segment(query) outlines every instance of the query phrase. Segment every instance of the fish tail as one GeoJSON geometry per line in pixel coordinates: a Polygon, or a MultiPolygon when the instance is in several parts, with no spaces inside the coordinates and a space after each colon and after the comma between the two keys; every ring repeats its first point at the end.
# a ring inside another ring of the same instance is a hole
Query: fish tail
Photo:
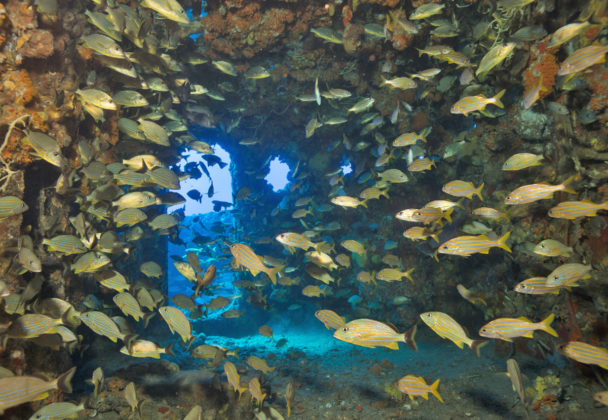
{"type": "Polygon", "coordinates": [[[415,341],[415,335],[417,330],[417,326],[415,323],[409,330],[404,333],[404,342],[409,345],[412,349],[412,350],[416,351],[418,350],[417,345],[415,341]]]}
{"type": "Polygon", "coordinates": [[[544,319],[541,323],[543,326],[543,330],[555,337],[559,337],[556,331],[551,327],[551,323],[552,323],[555,317],[555,316],[552,312],[548,317],[544,319]]]}
{"type": "Polygon", "coordinates": [[[470,347],[476,356],[476,357],[480,357],[480,349],[488,343],[488,340],[472,340],[470,347]]]}
{"type": "Polygon", "coordinates": [[[144,314],[142,318],[144,328],[147,328],[148,325],[151,318],[152,318],[155,316],[156,312],[151,312],[144,314]]]}
{"type": "Polygon", "coordinates": [[[174,343],[172,342],[164,349],[165,353],[166,354],[173,357],[175,356],[173,351],[173,347],[174,343]]]}
{"type": "MultiPolygon", "coordinates": [[[[438,257],[438,252],[439,248],[437,248],[433,254],[434,258],[437,262],[439,262],[438,257]]],[[[436,242],[439,243],[439,241],[436,242]]]]}
{"type": "Polygon", "coordinates": [[[196,340],[197,336],[192,336],[187,342],[186,351],[188,351],[191,346],[195,340],[196,340]]]}
{"type": "Polygon", "coordinates": [[[420,140],[423,140],[421,141],[426,142],[427,135],[428,136],[431,132],[433,127],[429,126],[421,130],[421,131],[419,134],[420,140]]]}
{"type": "Polygon", "coordinates": [[[372,272],[371,275],[371,281],[376,287],[377,283],[375,277],[375,272],[372,272]]]}
{"type": "Polygon", "coordinates": [[[451,215],[453,211],[453,207],[443,212],[443,216],[450,224],[451,222],[451,215]]]}
{"type": "Polygon", "coordinates": [[[413,281],[413,277],[412,279],[411,274],[414,270],[414,268],[412,268],[408,270],[404,273],[404,276],[408,278],[411,281],[413,281]]]}
{"type": "Polygon", "coordinates": [[[494,105],[499,106],[497,107],[502,108],[504,109],[504,105],[501,101],[502,96],[505,94],[506,90],[504,89],[503,89],[492,98],[494,105]]]}
{"type": "Polygon", "coordinates": [[[316,250],[314,251],[320,252],[320,247],[327,244],[326,243],[325,241],[321,241],[319,242],[314,244],[313,247],[316,250]]]}
{"type": "Polygon", "coordinates": [[[477,190],[476,188],[475,194],[479,197],[481,201],[483,201],[483,197],[481,193],[482,190],[485,184],[482,181],[482,183],[477,190]]]}
{"type": "Polygon", "coordinates": [[[68,394],[72,393],[72,388],[71,381],[73,377],[77,367],[72,367],[71,369],[61,375],[56,379],[57,387],[64,393],[68,394]]]}
{"type": "Polygon", "coordinates": [[[580,178],[580,175],[577,174],[570,177],[566,180],[563,183],[563,191],[573,194],[577,194],[576,193],[572,186],[572,183],[580,178]]]}
{"type": "Polygon", "coordinates": [[[431,392],[439,401],[443,403],[443,400],[441,396],[439,395],[438,391],[439,381],[441,380],[437,379],[431,386],[431,392]]]}
{"type": "MultiPolygon", "coordinates": [[[[384,190],[382,190],[380,195],[381,195],[388,199],[390,198],[388,192],[388,188],[384,190]]],[[[605,204],[608,206],[608,200],[605,204]]],[[[392,151],[391,152],[392,154],[392,151]]]]}
{"type": "Polygon", "coordinates": [[[291,407],[288,403],[287,407],[287,411],[288,417],[290,417],[291,407]]]}
{"type": "Polygon", "coordinates": [[[505,250],[510,253],[512,252],[510,248],[506,243],[509,237],[511,232],[508,232],[500,238],[498,240],[496,246],[497,246],[505,250]]]}
{"type": "Polygon", "coordinates": [[[275,267],[268,270],[267,273],[273,285],[276,285],[277,282],[276,277],[277,273],[281,271],[281,270],[285,268],[285,265],[280,265],[282,266],[275,267]]]}
{"type": "Polygon", "coordinates": [[[431,234],[430,237],[434,239],[436,243],[439,243],[438,235],[435,233],[433,234],[431,234]]]}
{"type": "Polygon", "coordinates": [[[361,201],[360,204],[361,205],[367,209],[368,208],[367,203],[367,199],[365,199],[361,201]]]}

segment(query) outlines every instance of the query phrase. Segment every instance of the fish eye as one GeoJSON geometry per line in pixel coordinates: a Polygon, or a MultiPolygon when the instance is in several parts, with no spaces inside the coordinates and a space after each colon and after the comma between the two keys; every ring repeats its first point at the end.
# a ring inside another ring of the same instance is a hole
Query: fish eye
{"type": "Polygon", "coordinates": [[[347,326],[346,328],[345,326],[343,329],[343,332],[347,332],[348,330],[347,326]]]}

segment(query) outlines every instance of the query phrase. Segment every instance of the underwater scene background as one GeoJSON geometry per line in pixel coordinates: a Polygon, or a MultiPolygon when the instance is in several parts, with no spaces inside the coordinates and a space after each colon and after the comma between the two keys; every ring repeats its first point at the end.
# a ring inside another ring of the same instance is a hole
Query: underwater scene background
{"type": "Polygon", "coordinates": [[[608,71],[606,67],[608,10],[606,0],[64,0],[5,0],[0,5],[0,419],[36,419],[391,419],[584,419],[608,417],[608,294],[606,278],[608,267],[608,71]]]}

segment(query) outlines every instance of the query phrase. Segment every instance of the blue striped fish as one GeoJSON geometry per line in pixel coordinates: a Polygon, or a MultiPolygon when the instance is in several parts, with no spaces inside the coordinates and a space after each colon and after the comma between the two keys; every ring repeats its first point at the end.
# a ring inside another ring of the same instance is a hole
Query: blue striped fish
{"type": "Polygon", "coordinates": [[[113,58],[124,59],[125,55],[119,44],[109,37],[101,34],[92,34],[81,37],[81,41],[83,42],[83,46],[92,50],[96,53],[100,55],[109,57],[113,58]]]}
{"type": "Polygon", "coordinates": [[[558,76],[562,76],[571,74],[582,71],[594,65],[605,61],[605,55],[608,51],[608,46],[591,45],[575,51],[562,62],[557,73],[558,76]]]}
{"type": "Polygon", "coordinates": [[[30,420],[47,420],[58,419],[77,418],[79,412],[85,409],[84,402],[78,405],[68,402],[54,402],[41,408],[30,417],[30,420]]]}
{"type": "Polygon", "coordinates": [[[317,250],[322,243],[314,243],[307,237],[303,235],[297,233],[291,232],[286,232],[280,234],[275,237],[276,240],[289,249],[291,248],[290,253],[295,248],[299,248],[306,251],[310,248],[317,250]]]}
{"type": "Polygon", "coordinates": [[[127,208],[117,212],[114,216],[113,219],[117,227],[128,226],[132,226],[147,219],[147,215],[141,210],[137,208],[127,208]]]}
{"type": "Polygon", "coordinates": [[[575,341],[571,341],[561,348],[561,352],[568,357],[573,359],[580,363],[598,365],[604,369],[608,369],[608,350],[604,348],[594,346],[583,342],[575,341]]]}
{"type": "Polygon", "coordinates": [[[258,406],[262,407],[263,401],[267,394],[263,393],[262,392],[260,383],[258,378],[254,376],[249,382],[249,391],[254,399],[258,402],[258,406]]]}
{"type": "Polygon", "coordinates": [[[26,131],[26,136],[21,140],[34,149],[34,155],[48,162],[57,167],[61,167],[63,163],[63,158],[60,147],[56,140],[49,136],[41,132],[26,131]]]}
{"type": "Polygon", "coordinates": [[[345,319],[337,314],[337,313],[331,310],[326,309],[322,309],[315,312],[315,317],[325,324],[326,329],[337,329],[343,327],[345,324],[345,319]]]}
{"type": "Polygon", "coordinates": [[[481,192],[484,186],[484,182],[477,188],[470,182],[459,180],[455,180],[450,182],[449,182],[442,187],[442,191],[450,195],[457,197],[465,197],[471,199],[473,195],[477,195],[483,202],[483,198],[481,192]]]}
{"type": "Polygon", "coordinates": [[[511,253],[511,250],[506,243],[506,242],[510,235],[510,232],[508,232],[497,240],[492,240],[484,235],[474,236],[462,236],[451,239],[445,242],[438,248],[437,252],[442,254],[457,255],[467,257],[475,253],[488,254],[491,247],[499,247],[511,253]]]}
{"type": "Polygon", "coordinates": [[[568,263],[559,266],[547,276],[546,286],[551,287],[564,287],[571,286],[573,287],[577,286],[577,281],[583,278],[587,277],[593,266],[576,263],[568,263]]]}
{"type": "Polygon", "coordinates": [[[236,366],[230,361],[226,361],[224,364],[224,370],[226,374],[229,383],[233,388],[233,389],[239,393],[239,399],[242,392],[246,390],[246,388],[240,386],[240,377],[237,370],[236,366]]]}
{"type": "Polygon", "coordinates": [[[379,321],[368,319],[358,319],[349,322],[334,332],[334,337],[338,339],[352,344],[370,348],[374,348],[378,346],[386,347],[394,350],[398,350],[398,342],[403,342],[409,345],[415,351],[417,351],[417,346],[414,338],[416,330],[416,324],[405,333],[399,333],[389,326],[379,321]]]}
{"type": "Polygon", "coordinates": [[[518,205],[530,203],[543,199],[547,199],[551,198],[555,192],[564,191],[575,195],[575,192],[570,185],[570,184],[574,178],[572,177],[563,183],[558,185],[540,184],[532,184],[523,186],[516,189],[506,196],[504,202],[510,205],[518,205]]]}
{"type": "Polygon", "coordinates": [[[466,344],[475,354],[478,358],[480,355],[480,347],[488,341],[482,340],[474,340],[468,337],[467,334],[461,325],[455,320],[447,314],[440,312],[425,312],[420,315],[420,317],[426,325],[427,325],[442,338],[446,338],[453,342],[461,349],[463,348],[463,344],[466,344]]]}
{"type": "Polygon", "coordinates": [[[540,295],[552,293],[553,294],[559,294],[561,287],[557,286],[546,286],[547,278],[545,277],[534,277],[525,280],[517,284],[514,289],[517,292],[525,294],[540,295]]]}
{"type": "Polygon", "coordinates": [[[97,334],[105,336],[115,343],[118,339],[125,340],[126,334],[121,333],[116,323],[108,316],[105,313],[97,311],[90,311],[81,313],[81,319],[85,325],[97,334]]]}
{"type": "Polygon", "coordinates": [[[57,333],[56,327],[64,323],[63,319],[56,319],[40,314],[26,314],[13,321],[7,331],[7,335],[8,337],[25,339],[37,337],[44,334],[57,333]]]}
{"type": "Polygon", "coordinates": [[[50,391],[59,390],[65,393],[72,393],[71,380],[76,370],[76,366],[69,370],[54,380],[50,381],[46,381],[38,377],[26,376],[13,376],[0,379],[0,414],[3,414],[6,409],[13,407],[32,401],[43,399],[47,397],[50,391]]]}
{"type": "Polygon", "coordinates": [[[107,270],[95,274],[96,280],[105,287],[114,290],[118,291],[119,293],[129,289],[130,285],[127,281],[125,277],[120,273],[115,270],[107,270]]]}
{"type": "Polygon", "coordinates": [[[237,243],[230,246],[231,252],[237,262],[249,270],[254,277],[261,272],[263,272],[267,274],[273,284],[276,285],[276,274],[285,267],[282,265],[277,267],[271,268],[265,266],[261,257],[256,254],[248,245],[237,243]]]}
{"type": "Polygon", "coordinates": [[[48,246],[48,251],[55,252],[59,252],[68,255],[84,253],[88,251],[87,247],[83,244],[81,240],[75,236],[71,235],[59,235],[49,239],[47,238],[43,239],[42,244],[48,246]]]}
{"type": "Polygon", "coordinates": [[[191,325],[188,319],[180,309],[168,306],[159,307],[159,312],[169,327],[172,333],[177,333],[186,344],[193,339],[191,325]]]}
{"type": "Polygon", "coordinates": [[[554,314],[551,314],[541,322],[534,323],[524,317],[516,318],[500,318],[492,321],[482,327],[479,331],[479,336],[490,338],[496,338],[511,342],[513,338],[521,337],[532,338],[534,330],[542,330],[555,337],[559,336],[550,324],[554,321],[554,314]]]}
{"type": "Polygon", "coordinates": [[[428,401],[428,393],[432,393],[439,401],[443,402],[443,400],[438,392],[439,380],[438,378],[432,385],[428,385],[422,377],[417,377],[413,375],[408,375],[401,378],[398,382],[397,388],[403,393],[407,394],[413,401],[413,396],[421,396],[428,401]]]}
{"type": "Polygon", "coordinates": [[[160,167],[148,172],[149,177],[150,181],[164,188],[172,190],[178,190],[180,187],[180,182],[178,177],[173,171],[169,169],[164,167],[160,167]]]}
{"type": "Polygon", "coordinates": [[[0,220],[2,220],[15,215],[23,213],[29,209],[28,205],[19,198],[14,196],[7,196],[3,197],[0,197],[0,220]]]}
{"type": "Polygon", "coordinates": [[[547,212],[550,217],[572,220],[581,217],[592,217],[596,216],[598,210],[608,210],[608,201],[597,204],[587,200],[583,201],[569,201],[561,202],[556,206],[552,208],[547,212]]]}
{"type": "Polygon", "coordinates": [[[116,294],[113,298],[113,301],[124,314],[128,316],[132,316],[136,321],[138,321],[145,316],[137,300],[130,293],[126,292],[116,294]]]}
{"type": "Polygon", "coordinates": [[[500,99],[504,96],[505,90],[502,90],[493,97],[487,98],[482,95],[463,97],[452,106],[450,112],[453,114],[462,114],[466,116],[471,113],[477,111],[483,111],[488,104],[492,104],[500,108],[505,108],[500,99]]]}

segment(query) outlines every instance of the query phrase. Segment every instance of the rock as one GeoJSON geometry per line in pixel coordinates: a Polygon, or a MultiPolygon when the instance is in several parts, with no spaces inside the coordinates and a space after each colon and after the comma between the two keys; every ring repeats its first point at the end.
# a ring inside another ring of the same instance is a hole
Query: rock
{"type": "Polygon", "coordinates": [[[347,53],[352,55],[352,54],[356,53],[361,46],[364,33],[364,26],[357,24],[352,24],[348,23],[346,27],[343,34],[343,42],[344,48],[347,53]]]}
{"type": "Polygon", "coordinates": [[[518,135],[522,137],[522,139],[529,141],[539,141],[547,139],[550,134],[550,130],[548,124],[548,118],[546,114],[537,113],[530,110],[522,110],[519,114],[515,115],[513,128],[518,135]]]}
{"type": "Polygon", "coordinates": [[[27,39],[18,52],[22,56],[28,58],[46,58],[53,54],[54,50],[53,41],[54,41],[53,36],[49,30],[36,29],[27,32],[22,36],[27,39]]]}

